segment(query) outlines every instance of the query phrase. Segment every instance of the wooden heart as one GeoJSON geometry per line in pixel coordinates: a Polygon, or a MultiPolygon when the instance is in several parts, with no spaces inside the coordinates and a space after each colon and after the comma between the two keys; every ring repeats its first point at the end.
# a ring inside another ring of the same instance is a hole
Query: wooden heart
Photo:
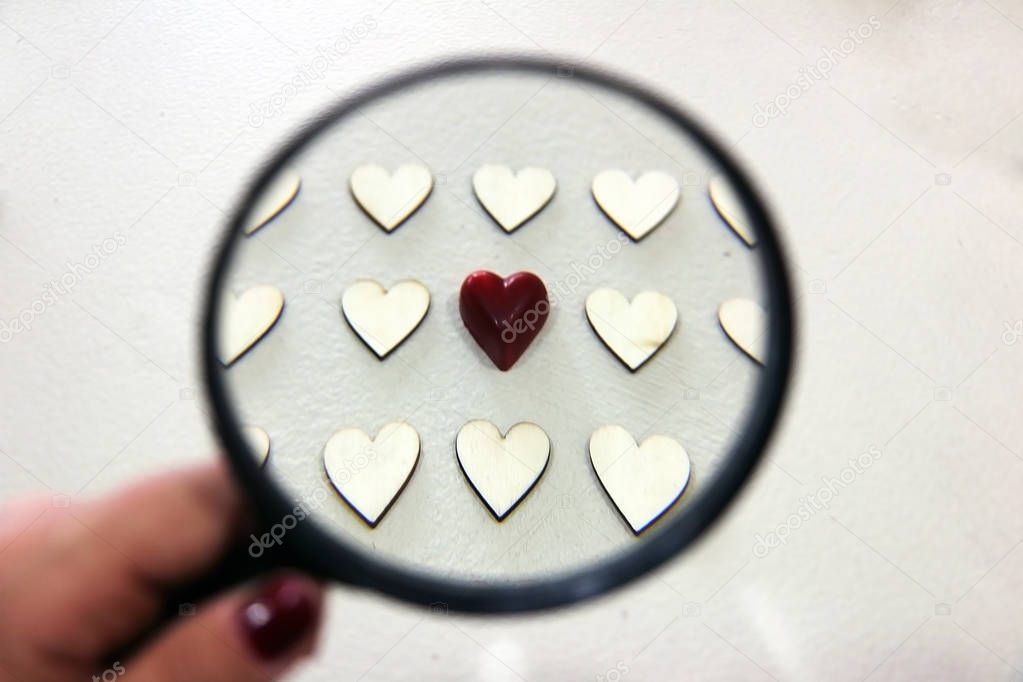
{"type": "Polygon", "coordinates": [[[555,178],[550,171],[542,168],[528,167],[522,169],[515,175],[509,167],[502,165],[484,165],[473,175],[473,185],[476,196],[486,211],[509,234],[540,211],[553,197],[556,186],[555,178]]]}
{"type": "Polygon", "coordinates": [[[391,232],[415,211],[426,199],[432,190],[433,182],[429,169],[417,164],[408,164],[400,166],[392,175],[379,165],[368,164],[356,168],[350,178],[350,189],[355,199],[362,209],[382,228],[387,232],[391,232]]]}
{"type": "Polygon", "coordinates": [[[385,357],[415,330],[427,313],[430,303],[430,295],[425,286],[415,280],[405,280],[397,283],[388,291],[375,280],[359,280],[346,289],[342,298],[342,311],[349,325],[368,347],[381,359],[385,357]]]}
{"type": "Polygon", "coordinates": [[[342,429],[333,434],[326,444],[324,452],[324,467],[329,480],[346,503],[371,527],[375,527],[390,508],[409,480],[417,464],[420,452],[420,439],[415,429],[402,421],[385,424],[372,441],[360,428],[342,429]]]}
{"type": "Polygon", "coordinates": [[[221,304],[221,324],[219,330],[219,358],[224,366],[230,366],[251,348],[271,329],[278,319],[284,306],[284,295],[275,287],[268,285],[259,285],[244,291],[241,296],[236,297],[230,292],[226,293],[221,304]]]}
{"type": "Polygon", "coordinates": [[[250,235],[268,223],[291,204],[299,192],[301,181],[300,175],[293,171],[287,170],[281,172],[271,180],[270,184],[265,188],[250,210],[244,229],[245,235],[250,235]]]}
{"type": "Polygon", "coordinates": [[[456,455],[463,472],[472,487],[496,520],[501,521],[520,503],[536,484],[546,468],[550,454],[550,441],[543,429],[534,424],[525,422],[514,424],[503,437],[495,425],[485,420],[475,420],[467,423],[460,429],[456,439],[456,455]]]}
{"type": "Polygon", "coordinates": [[[766,351],[766,314],[760,306],[750,300],[737,298],[725,301],[719,306],[718,316],[722,329],[740,349],[759,364],[763,364],[766,351]]]}
{"type": "Polygon", "coordinates": [[[264,430],[258,427],[249,425],[241,426],[242,436],[260,467],[264,467],[267,462],[271,444],[269,436],[264,430]]]}
{"type": "Polygon", "coordinates": [[[744,208],[727,179],[721,176],[712,178],[709,182],[708,192],[711,202],[720,216],[725,222],[748,246],[753,247],[756,243],[756,237],[749,225],[744,208]]]}
{"type": "Polygon", "coordinates": [[[671,175],[658,171],[646,172],[634,182],[630,176],[621,170],[604,170],[593,179],[591,191],[596,203],[608,217],[635,241],[639,241],[662,222],[677,204],[680,194],[678,183],[671,175]]]}
{"type": "Polygon", "coordinates": [[[675,329],[678,317],[676,307],[670,298],[657,292],[647,291],[636,295],[631,302],[621,293],[613,289],[603,288],[594,291],[587,297],[585,306],[588,319],[595,332],[612,352],[631,370],[635,371],[659,350],[675,329]]]}
{"type": "Polygon", "coordinates": [[[688,455],[679,443],[667,436],[653,435],[638,446],[628,431],[618,425],[600,427],[591,436],[589,446],[591,463],[606,493],[637,536],[665,513],[681,496],[690,481],[691,467],[688,455]]]}

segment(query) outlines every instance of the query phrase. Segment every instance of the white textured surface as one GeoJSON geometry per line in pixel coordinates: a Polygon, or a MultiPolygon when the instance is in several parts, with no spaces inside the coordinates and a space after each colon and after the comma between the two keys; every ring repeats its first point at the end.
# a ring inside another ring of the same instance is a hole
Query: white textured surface
{"type": "MultiPolygon", "coordinates": [[[[734,511],[697,548],[648,579],[600,601],[557,613],[506,620],[432,615],[365,594],[337,588],[320,656],[294,677],[301,680],[451,680],[676,679],[680,669],[699,679],[1011,679],[1023,673],[1022,427],[1017,417],[1023,362],[1018,290],[1023,92],[1018,86],[1023,46],[1023,9],[1015,2],[825,1],[808,8],[777,0],[755,3],[600,2],[558,4],[461,2],[276,6],[257,2],[87,2],[68,5],[9,0],[0,7],[0,283],[0,321],[36,307],[31,326],[0,346],[0,484],[4,499],[38,487],[73,495],[98,492],[143,473],[213,452],[196,386],[195,316],[201,276],[226,209],[253,168],[291,127],[355,83],[424,56],[466,48],[549,49],[638,73],[691,106],[731,141],[769,192],[799,268],[801,365],[784,427],[759,475],[734,511]],[[873,15],[878,26],[847,55],[833,56],[829,79],[810,78],[780,117],[755,117],[756,107],[774,99],[873,15]],[[78,266],[70,294],[43,293],[70,265],[78,266]],[[787,524],[786,544],[769,549],[759,541],[787,524]],[[833,488],[837,493],[824,510],[806,500],[833,488]],[[847,460],[860,456],[871,465],[854,473],[847,460]]],[[[620,135],[639,135],[623,122],[620,135]]]]}
{"type": "Polygon", "coordinates": [[[330,490],[316,459],[330,433],[347,426],[374,432],[384,423],[403,419],[419,432],[422,442],[421,465],[384,521],[371,531],[341,504],[321,505],[314,518],[372,553],[459,577],[512,579],[583,567],[638,542],[602,492],[586,453],[590,434],[606,424],[617,424],[640,436],[659,433],[677,440],[692,454],[695,474],[689,498],[703,491],[735,437],[760,370],[723,336],[715,313],[720,302],[738,295],[759,299],[757,259],[721,222],[706,196],[706,178],[719,171],[660,116],[621,96],[571,79],[537,74],[486,73],[443,79],[373,103],[326,131],[288,164],[303,175],[303,194],[256,239],[242,238],[228,274],[229,288],[240,291],[267,280],[283,290],[288,302],[279,326],[246,359],[226,371],[226,381],[244,421],[265,427],[275,445],[267,471],[284,478],[295,494],[307,496],[330,490]],[[486,418],[504,431],[517,422],[534,422],[550,435],[551,463],[531,495],[501,524],[494,523],[461,474],[452,445],[463,423],[486,418]],[[527,269],[544,279],[552,305],[546,325],[511,371],[500,372],[466,332],[458,311],[459,288],[466,275],[481,268],[505,275],[527,269]],[[611,285],[631,294],[658,289],[678,303],[679,330],[647,365],[633,374],[602,345],[586,320],[585,301],[593,290],[611,285]],[[341,319],[337,304],[350,283],[363,277],[385,282],[415,278],[431,291],[431,310],[413,336],[382,363],[364,348],[341,319]],[[590,194],[591,179],[610,165],[690,179],[685,197],[656,230],[635,244],[602,214],[590,194]],[[494,224],[474,199],[471,178],[477,166],[492,159],[547,167],[561,182],[557,195],[541,214],[510,236],[494,224]],[[410,162],[409,158],[437,175],[437,185],[427,202],[393,233],[385,234],[354,204],[344,180],[351,166],[375,159],[388,168],[410,162]],[[636,135],[623,137],[621,115],[658,145],[636,135]]]}

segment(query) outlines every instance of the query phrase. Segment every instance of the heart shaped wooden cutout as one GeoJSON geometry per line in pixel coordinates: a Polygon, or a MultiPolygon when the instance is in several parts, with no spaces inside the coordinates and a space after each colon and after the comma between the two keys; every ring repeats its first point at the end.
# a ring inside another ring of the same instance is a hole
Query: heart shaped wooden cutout
{"type": "Polygon", "coordinates": [[[355,169],[350,178],[350,189],[355,199],[362,209],[382,228],[387,232],[391,232],[412,214],[426,199],[432,190],[433,180],[429,170],[420,164],[406,164],[399,167],[393,174],[389,174],[383,167],[373,164],[366,164],[355,169]]]}
{"type": "Polygon", "coordinates": [[[637,536],[665,513],[681,496],[690,481],[691,467],[689,456],[681,445],[669,437],[658,435],[651,436],[638,446],[628,431],[618,425],[600,427],[591,436],[589,446],[591,463],[606,493],[637,536]]]}
{"type": "Polygon", "coordinates": [[[301,181],[300,177],[295,171],[286,170],[277,174],[254,203],[247,217],[247,221],[244,228],[244,233],[249,236],[268,223],[291,204],[299,192],[301,181]]]}
{"type": "Polygon", "coordinates": [[[402,421],[385,424],[372,441],[360,428],[342,429],[333,434],[326,444],[324,452],[324,467],[329,480],[346,503],[371,527],[375,527],[393,504],[411,477],[419,458],[421,441],[415,429],[402,421]]]}
{"type": "Polygon", "coordinates": [[[647,291],[636,295],[631,302],[620,292],[606,287],[594,291],[587,297],[585,307],[588,320],[595,332],[609,349],[631,370],[635,371],[655,354],[672,334],[676,326],[678,316],[676,307],[669,297],[657,292],[647,291]]]}
{"type": "Polygon", "coordinates": [[[397,283],[388,291],[375,280],[358,280],[346,289],[342,297],[342,311],[351,328],[381,360],[404,341],[419,325],[427,313],[430,303],[430,294],[424,285],[414,280],[405,280],[397,283]]]}
{"type": "Polygon", "coordinates": [[[622,170],[604,170],[593,179],[591,191],[596,203],[608,217],[635,241],[639,241],[662,222],[677,204],[680,194],[679,185],[673,177],[660,171],[652,171],[642,174],[636,182],[622,170]]]}
{"type": "Polygon", "coordinates": [[[484,165],[473,175],[473,187],[478,200],[490,216],[509,234],[540,211],[553,197],[556,187],[555,178],[550,171],[542,168],[530,167],[523,168],[515,175],[509,167],[502,165],[484,165]]]}
{"type": "Polygon", "coordinates": [[[736,298],[725,301],[719,306],[718,317],[722,329],[735,344],[739,348],[757,363],[763,365],[766,351],[766,329],[767,319],[766,314],[761,307],[752,301],[745,299],[736,298]]]}
{"type": "Polygon", "coordinates": [[[486,420],[474,420],[463,425],[456,438],[456,453],[459,464],[471,486],[497,521],[501,521],[520,503],[536,484],[546,468],[550,455],[550,439],[538,425],[526,422],[516,423],[503,437],[495,425],[486,420]]]}
{"type": "Polygon", "coordinates": [[[259,285],[246,290],[238,297],[227,291],[221,303],[221,322],[219,330],[219,358],[224,366],[230,366],[258,342],[273,326],[280,316],[284,305],[284,295],[275,287],[268,285],[259,285]]]}
{"type": "Polygon", "coordinates": [[[747,220],[744,208],[727,179],[719,176],[713,178],[709,181],[708,192],[712,204],[720,216],[731,229],[737,235],[750,247],[756,246],[756,237],[747,220]]]}
{"type": "Polygon", "coordinates": [[[271,445],[269,435],[262,429],[258,427],[249,425],[241,426],[241,433],[243,438],[260,467],[265,466],[269,455],[271,445]]]}

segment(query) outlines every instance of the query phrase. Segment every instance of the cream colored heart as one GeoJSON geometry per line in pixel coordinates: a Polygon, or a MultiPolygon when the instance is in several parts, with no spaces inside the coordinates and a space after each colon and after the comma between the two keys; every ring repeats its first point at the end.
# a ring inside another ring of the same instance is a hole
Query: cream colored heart
{"type": "Polygon", "coordinates": [[[591,463],[607,494],[637,536],[665,513],[681,496],[690,481],[691,463],[687,453],[681,445],[669,437],[658,435],[651,436],[638,446],[628,431],[618,425],[600,427],[591,436],[589,446],[591,463]]]}
{"type": "Polygon", "coordinates": [[[655,354],[671,335],[676,327],[678,316],[676,307],[670,298],[658,292],[648,291],[636,295],[631,302],[620,292],[607,288],[594,290],[587,298],[585,305],[587,317],[594,330],[609,349],[631,370],[635,371],[655,354]]]}
{"type": "Polygon", "coordinates": [[[369,348],[381,359],[387,355],[415,330],[427,313],[431,297],[425,286],[414,280],[401,281],[388,290],[374,280],[359,280],[346,289],[342,298],[342,311],[350,326],[369,348]]]}
{"type": "Polygon", "coordinates": [[[525,422],[514,424],[503,437],[495,425],[485,420],[475,420],[467,423],[459,430],[456,440],[456,455],[464,474],[479,497],[497,520],[501,521],[519,504],[535,485],[546,468],[550,454],[550,441],[544,430],[534,424],[525,422]]]}
{"type": "Polygon", "coordinates": [[[356,168],[350,178],[350,188],[354,197],[363,210],[387,232],[391,232],[413,213],[426,199],[432,190],[433,180],[429,170],[419,164],[406,164],[399,167],[393,174],[389,174],[383,167],[373,164],[368,164],[356,168]]]}
{"type": "Polygon", "coordinates": [[[360,428],[342,429],[333,434],[325,446],[324,463],[326,473],[333,486],[350,507],[371,527],[376,526],[402,491],[413,473],[420,455],[420,439],[415,429],[402,421],[385,424],[372,441],[360,428]]]}
{"type": "Polygon", "coordinates": [[[593,179],[591,188],[594,199],[607,216],[635,241],[639,241],[662,222],[677,204],[680,194],[678,183],[671,175],[658,171],[646,172],[635,181],[622,170],[604,170],[593,179]]]}
{"type": "Polygon", "coordinates": [[[556,181],[552,173],[547,169],[532,167],[523,168],[515,175],[509,167],[502,165],[484,165],[473,175],[473,185],[476,196],[490,216],[509,234],[540,211],[553,197],[556,187],[556,181]]]}
{"type": "Polygon", "coordinates": [[[710,200],[720,216],[725,222],[748,246],[753,247],[756,243],[756,237],[750,226],[743,206],[728,180],[723,177],[719,176],[713,178],[709,181],[708,192],[710,200]]]}
{"type": "Polygon", "coordinates": [[[222,300],[219,333],[219,356],[223,365],[230,366],[253,346],[271,329],[278,319],[284,306],[284,295],[275,287],[268,285],[259,285],[246,290],[238,298],[228,291],[222,300]]]}
{"type": "Polygon", "coordinates": [[[269,435],[262,429],[258,427],[249,425],[244,425],[241,429],[242,436],[259,466],[263,467],[267,462],[271,445],[269,435]]]}
{"type": "Polygon", "coordinates": [[[760,306],[750,300],[737,298],[725,301],[719,306],[718,317],[722,328],[732,341],[744,352],[759,364],[763,364],[766,352],[766,327],[767,319],[766,314],[760,306]]]}
{"type": "Polygon", "coordinates": [[[247,217],[247,221],[244,228],[244,233],[249,236],[268,223],[287,207],[296,197],[300,188],[302,178],[294,171],[286,170],[277,174],[254,203],[247,217]]]}

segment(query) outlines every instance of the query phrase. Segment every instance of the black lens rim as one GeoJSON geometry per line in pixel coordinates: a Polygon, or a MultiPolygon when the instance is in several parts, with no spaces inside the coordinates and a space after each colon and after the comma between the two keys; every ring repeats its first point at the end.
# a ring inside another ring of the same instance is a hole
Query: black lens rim
{"type": "Polygon", "coordinates": [[[236,478],[247,492],[258,521],[268,526],[294,512],[295,503],[271,477],[264,474],[249,453],[230,405],[217,352],[216,323],[221,303],[219,296],[247,210],[273,178],[311,139],[362,105],[430,79],[483,71],[521,71],[581,80],[625,94],[653,108],[693,138],[720,167],[744,205],[758,237],[757,248],[763,260],[770,315],[768,353],[756,401],[725,464],[714,477],[715,484],[693,500],[686,510],[666,522],[661,530],[630,551],[608,558],[593,567],[579,569],[551,578],[506,585],[474,584],[435,576],[382,561],[342,541],[309,518],[289,529],[274,563],[294,565],[314,575],[378,591],[414,603],[449,610],[481,613],[518,612],[559,606],[602,594],[654,569],[687,547],[718,519],[750,477],[762,455],[779,416],[790,378],[794,352],[794,322],[790,278],[774,224],[745,173],[715,138],[686,113],[661,96],[625,78],[572,60],[520,55],[511,56],[469,56],[445,60],[402,73],[342,100],[308,123],[273,156],[256,177],[233,212],[229,228],[218,247],[208,283],[201,336],[202,365],[213,420],[236,478]]]}

